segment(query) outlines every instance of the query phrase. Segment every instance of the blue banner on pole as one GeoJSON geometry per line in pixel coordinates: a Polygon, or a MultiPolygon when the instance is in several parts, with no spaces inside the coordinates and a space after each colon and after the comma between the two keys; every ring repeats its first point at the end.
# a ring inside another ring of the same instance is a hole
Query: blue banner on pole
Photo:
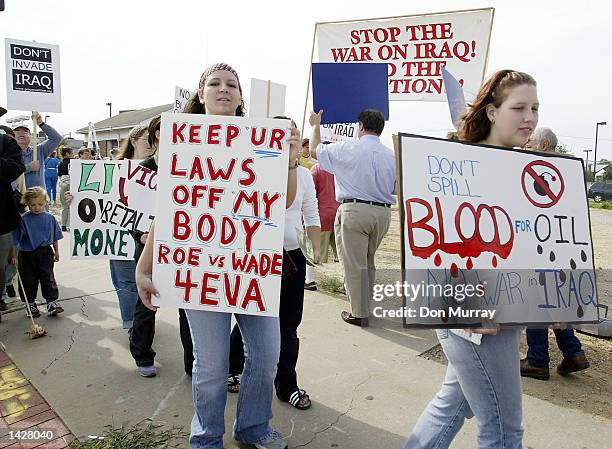
{"type": "Polygon", "coordinates": [[[313,106],[316,113],[323,108],[322,124],[350,123],[356,122],[359,113],[365,109],[377,109],[384,114],[385,120],[389,120],[388,64],[384,63],[313,63],[312,68],[313,106]]]}

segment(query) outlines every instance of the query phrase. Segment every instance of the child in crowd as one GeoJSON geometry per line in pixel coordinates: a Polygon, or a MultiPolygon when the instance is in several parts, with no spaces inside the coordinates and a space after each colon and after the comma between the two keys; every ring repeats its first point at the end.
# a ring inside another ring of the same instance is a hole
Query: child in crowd
{"type": "Polygon", "coordinates": [[[27,301],[33,317],[41,316],[35,302],[40,282],[42,294],[47,302],[47,310],[50,317],[63,312],[63,308],[56,302],[58,298],[58,290],[53,271],[54,262],[59,262],[58,240],[63,236],[55,217],[45,210],[48,200],[45,190],[39,186],[28,188],[24,196],[24,201],[30,211],[23,215],[20,227],[14,231],[13,238],[18,250],[18,270],[23,289],[19,285],[19,290],[22,301],[27,301]]]}

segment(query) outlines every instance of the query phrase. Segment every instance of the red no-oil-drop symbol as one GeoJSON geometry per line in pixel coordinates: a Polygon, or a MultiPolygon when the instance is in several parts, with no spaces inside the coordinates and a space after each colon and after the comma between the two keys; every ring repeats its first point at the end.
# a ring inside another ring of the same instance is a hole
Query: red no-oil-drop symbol
{"type": "Polygon", "coordinates": [[[560,172],[555,166],[548,162],[541,160],[537,160],[528,164],[524,169],[522,173],[522,188],[525,195],[530,202],[537,207],[544,208],[548,208],[554,206],[560,199],[564,191],[564,181],[560,172]]]}

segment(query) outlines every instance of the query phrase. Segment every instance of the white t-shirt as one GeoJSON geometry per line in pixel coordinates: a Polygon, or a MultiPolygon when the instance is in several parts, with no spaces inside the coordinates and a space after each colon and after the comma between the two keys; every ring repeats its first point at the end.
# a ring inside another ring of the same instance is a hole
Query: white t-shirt
{"type": "Polygon", "coordinates": [[[284,241],[284,249],[289,251],[299,248],[297,230],[303,229],[302,218],[305,227],[314,226],[320,226],[320,221],[315,187],[311,172],[302,166],[297,166],[297,189],[295,199],[291,206],[286,210],[285,218],[284,241]]]}

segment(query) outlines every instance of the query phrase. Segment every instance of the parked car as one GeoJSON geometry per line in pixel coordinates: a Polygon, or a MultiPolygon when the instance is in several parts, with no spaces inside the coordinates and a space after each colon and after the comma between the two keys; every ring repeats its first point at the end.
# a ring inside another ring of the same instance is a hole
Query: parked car
{"type": "Polygon", "coordinates": [[[591,198],[596,202],[600,202],[604,200],[612,200],[612,183],[600,182],[596,182],[589,188],[588,193],[588,197],[591,198]]]}

